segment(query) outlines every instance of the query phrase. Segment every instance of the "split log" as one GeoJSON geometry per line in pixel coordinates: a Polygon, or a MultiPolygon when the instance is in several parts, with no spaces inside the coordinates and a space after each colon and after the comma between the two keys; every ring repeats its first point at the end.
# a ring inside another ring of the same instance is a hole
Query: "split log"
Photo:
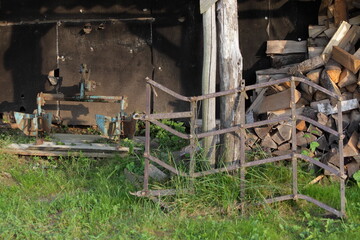
{"type": "MultiPolygon", "coordinates": [[[[262,113],[266,113],[266,112],[279,110],[286,109],[290,107],[291,91],[290,89],[285,90],[285,91],[268,96],[264,97],[263,101],[262,101],[257,109],[253,109],[255,114],[256,113],[258,114],[262,113]]],[[[301,97],[301,93],[299,91],[295,90],[295,102],[298,102],[301,97]]]]}
{"type": "Polygon", "coordinates": [[[307,41],[300,41],[282,40],[268,40],[267,43],[267,48],[266,53],[267,55],[274,54],[282,54],[301,53],[306,53],[307,51],[307,41]]]}
{"type": "Polygon", "coordinates": [[[261,146],[264,147],[273,149],[277,149],[278,146],[277,145],[270,136],[269,133],[268,136],[267,134],[263,140],[262,139],[261,146]]]}
{"type": "Polygon", "coordinates": [[[326,114],[322,113],[318,113],[317,116],[318,120],[317,120],[320,124],[325,125],[327,124],[328,120],[328,118],[326,114]]]}
{"type": "Polygon", "coordinates": [[[328,142],[325,136],[323,136],[325,135],[321,136],[315,141],[319,143],[319,146],[316,148],[322,151],[328,151],[329,147],[329,146],[328,142]]]}
{"type": "Polygon", "coordinates": [[[328,28],[328,29],[324,31],[324,34],[330,39],[333,37],[337,30],[337,28],[335,27],[330,27],[332,28],[328,28]]]}
{"type": "Polygon", "coordinates": [[[353,110],[350,115],[350,122],[347,132],[348,134],[352,135],[353,133],[354,132],[359,130],[360,118],[360,112],[357,110],[353,110]]]}
{"type": "Polygon", "coordinates": [[[282,138],[282,137],[279,132],[275,132],[271,137],[274,142],[278,145],[280,145],[284,143],[285,141],[286,143],[286,140],[282,138]]]}
{"type": "Polygon", "coordinates": [[[334,11],[333,13],[335,26],[339,26],[343,21],[348,21],[347,6],[346,0],[335,0],[334,5],[334,11]]]}
{"type": "Polygon", "coordinates": [[[338,29],[329,42],[326,46],[322,54],[326,55],[328,58],[330,57],[334,46],[338,46],[338,45],[343,38],[349,30],[351,26],[351,25],[344,21],[345,22],[342,22],[338,29]]]}
{"type": "Polygon", "coordinates": [[[324,49],[324,47],[315,47],[311,46],[309,47],[308,48],[308,54],[309,58],[313,58],[321,55],[324,49]]]}
{"type": "Polygon", "coordinates": [[[332,54],[332,58],[343,66],[351,71],[355,74],[357,73],[360,68],[360,59],[340,48],[335,46],[333,49],[332,54]]]}
{"type": "Polygon", "coordinates": [[[325,26],[313,25],[309,25],[308,28],[308,34],[310,38],[315,38],[317,37],[327,29],[325,26]]]}
{"type": "Polygon", "coordinates": [[[324,66],[325,62],[325,56],[321,55],[304,61],[293,67],[289,68],[288,73],[292,75],[296,75],[298,73],[306,73],[314,69],[324,66]]]}
{"type": "Polygon", "coordinates": [[[271,55],[271,66],[275,68],[279,68],[285,65],[288,65],[302,62],[303,61],[306,59],[306,55],[302,53],[297,53],[297,54],[279,55],[271,55]]]}
{"type": "MultiPolygon", "coordinates": [[[[342,121],[343,125],[343,129],[346,129],[350,124],[350,118],[349,114],[343,114],[343,118],[342,121]]],[[[332,117],[335,121],[335,122],[338,127],[338,114],[333,114],[332,117]]]]}
{"type": "Polygon", "coordinates": [[[259,138],[264,139],[268,134],[271,131],[272,127],[273,126],[268,125],[267,126],[263,126],[255,128],[254,129],[255,132],[259,138]]]}
{"type": "Polygon", "coordinates": [[[278,132],[282,138],[283,139],[286,141],[288,141],[291,139],[292,133],[291,135],[292,131],[292,126],[290,126],[292,125],[282,124],[277,127],[278,132]]]}
{"type": "Polygon", "coordinates": [[[358,132],[354,131],[350,138],[348,142],[343,149],[343,153],[344,157],[349,157],[357,155],[359,155],[359,150],[357,146],[359,141],[359,136],[358,132]]]}
{"type": "MultiPolygon", "coordinates": [[[[353,93],[355,92],[358,86],[358,84],[356,83],[349,85],[344,88],[348,91],[348,92],[353,93]]],[[[352,98],[354,98],[353,96],[352,98]]]]}
{"type": "Polygon", "coordinates": [[[335,82],[333,83],[338,83],[339,81],[340,76],[342,72],[341,65],[333,60],[331,59],[330,59],[325,66],[325,70],[331,81],[335,82]]]}
{"type": "Polygon", "coordinates": [[[340,42],[338,46],[339,47],[348,52],[353,48],[358,41],[360,37],[360,27],[358,26],[352,26],[340,42]]]}
{"type": "Polygon", "coordinates": [[[296,129],[300,131],[304,131],[307,129],[306,122],[304,120],[301,120],[297,121],[296,129]]]}
{"type": "Polygon", "coordinates": [[[290,150],[291,146],[290,143],[285,143],[281,145],[278,147],[279,152],[280,151],[285,151],[290,150]]]}
{"type": "Polygon", "coordinates": [[[345,169],[346,167],[348,177],[352,177],[360,168],[360,164],[355,161],[350,163],[349,163],[345,165],[345,169]]]}
{"type": "Polygon", "coordinates": [[[336,84],[332,81],[329,75],[326,71],[323,71],[320,80],[320,85],[327,89],[328,90],[339,95],[341,95],[341,93],[339,89],[336,84]]]}
{"type": "Polygon", "coordinates": [[[313,97],[315,101],[320,101],[326,99],[330,98],[329,97],[328,95],[320,91],[316,91],[313,97]]]}
{"type": "Polygon", "coordinates": [[[317,84],[319,84],[319,82],[322,70],[321,68],[317,69],[311,71],[306,74],[306,77],[310,79],[313,82],[317,84]]]}
{"type": "Polygon", "coordinates": [[[307,147],[310,143],[317,140],[317,137],[312,134],[308,133],[305,134],[304,132],[299,132],[296,134],[297,142],[297,146],[303,147],[307,147]]]}

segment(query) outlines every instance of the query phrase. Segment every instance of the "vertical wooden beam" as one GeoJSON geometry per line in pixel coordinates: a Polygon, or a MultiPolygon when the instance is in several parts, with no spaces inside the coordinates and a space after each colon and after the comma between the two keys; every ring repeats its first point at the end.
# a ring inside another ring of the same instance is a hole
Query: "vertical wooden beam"
{"type": "MultiPolygon", "coordinates": [[[[239,46],[238,16],[237,9],[237,0],[219,0],[217,6],[218,15],[219,51],[219,61],[220,87],[221,91],[237,88],[239,87],[242,76],[243,65],[241,52],[239,46]]],[[[227,128],[240,123],[239,108],[239,95],[237,94],[221,97],[220,109],[221,123],[221,128],[227,128]]],[[[221,146],[223,161],[226,163],[230,163],[239,160],[240,156],[240,131],[234,132],[236,133],[224,134],[221,138],[221,146]]]]}
{"type": "MultiPolygon", "coordinates": [[[[203,61],[202,84],[202,94],[212,93],[216,92],[216,70],[217,54],[216,31],[216,20],[215,3],[203,14],[203,28],[204,50],[203,61]]],[[[212,99],[204,100],[202,104],[202,130],[205,132],[217,129],[216,128],[216,102],[215,98],[212,99]]],[[[214,167],[216,159],[215,156],[216,149],[215,136],[204,138],[204,152],[211,166],[214,167]]]]}

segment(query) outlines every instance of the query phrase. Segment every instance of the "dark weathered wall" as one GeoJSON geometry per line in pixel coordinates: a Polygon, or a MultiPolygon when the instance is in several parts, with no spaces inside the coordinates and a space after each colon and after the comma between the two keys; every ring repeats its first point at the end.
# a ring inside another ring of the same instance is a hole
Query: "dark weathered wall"
{"type": "MultiPolygon", "coordinates": [[[[79,92],[78,85],[80,78],[79,69],[80,63],[86,63],[91,70],[91,79],[101,84],[93,94],[102,95],[127,95],[129,99],[128,112],[145,110],[145,89],[144,78],[148,76],[168,87],[184,95],[195,95],[201,92],[202,47],[201,24],[198,1],[184,0],[179,1],[157,0],[112,0],[102,1],[88,0],[84,1],[64,0],[55,1],[35,0],[8,0],[1,1],[0,20],[7,21],[57,19],[120,18],[153,17],[157,20],[151,25],[147,22],[124,22],[116,23],[106,22],[104,31],[97,29],[99,23],[93,23],[93,32],[85,35],[80,32],[84,23],[64,23],[59,26],[59,55],[63,57],[59,64],[61,74],[64,78],[62,92],[71,95],[79,92]]],[[[32,112],[35,108],[35,97],[38,92],[53,90],[46,78],[49,71],[56,67],[56,24],[0,27],[0,112],[9,110],[32,112]]],[[[268,67],[269,63],[265,56],[265,42],[269,39],[306,39],[307,24],[316,22],[317,2],[302,2],[282,0],[241,0],[239,6],[240,44],[244,59],[245,77],[248,83],[254,82],[254,70],[268,67]]],[[[61,115],[67,123],[78,124],[94,124],[95,114],[100,113],[112,115],[117,111],[118,105],[62,103],[61,115]]],[[[155,108],[156,112],[184,110],[185,105],[158,91],[155,108]]],[[[55,109],[55,105],[49,104],[48,109],[55,109]]]]}

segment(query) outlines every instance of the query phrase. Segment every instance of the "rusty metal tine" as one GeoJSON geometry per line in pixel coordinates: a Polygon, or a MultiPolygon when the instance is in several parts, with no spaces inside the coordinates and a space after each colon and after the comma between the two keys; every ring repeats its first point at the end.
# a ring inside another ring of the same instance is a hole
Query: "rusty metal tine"
{"type": "MultiPolygon", "coordinates": [[[[151,122],[147,121],[145,123],[145,149],[144,158],[145,156],[144,163],[144,190],[147,191],[149,190],[149,165],[149,159],[150,158],[146,157],[150,155],[150,130],[150,123],[151,122]]],[[[146,115],[149,115],[151,110],[151,86],[148,84],[146,84],[146,115]]]]}
{"type": "Polygon", "coordinates": [[[265,159],[254,161],[248,162],[244,164],[245,167],[249,167],[256,166],[264,164],[269,163],[280,161],[293,158],[292,157],[292,154],[286,154],[288,155],[279,156],[265,159]]]}
{"type": "Polygon", "coordinates": [[[299,77],[293,77],[295,81],[304,83],[324,93],[338,100],[341,98],[341,95],[337,95],[337,94],[332,92],[317,84],[309,80],[299,77]]]}
{"type": "MultiPolygon", "coordinates": [[[[245,86],[245,81],[243,80],[242,79],[241,84],[242,91],[240,95],[240,103],[239,101],[240,107],[240,167],[241,165],[240,172],[240,180],[241,178],[240,185],[240,198],[243,200],[245,197],[245,183],[246,185],[245,180],[246,171],[245,167],[246,159],[245,148],[246,134],[246,130],[244,126],[246,122],[245,113],[246,115],[245,106],[246,97],[245,86]]],[[[244,209],[244,204],[243,207],[244,209]]]]}
{"type": "MultiPolygon", "coordinates": [[[[339,141],[338,146],[339,144],[339,153],[340,171],[341,175],[344,175],[344,165],[343,146],[343,141],[344,137],[343,132],[343,119],[341,99],[340,99],[337,104],[338,112],[338,127],[339,141]]],[[[341,212],[345,217],[345,206],[346,202],[345,193],[345,179],[340,178],[340,192],[341,208],[341,212]]]]}
{"type": "Polygon", "coordinates": [[[266,199],[263,201],[267,204],[271,204],[277,202],[283,201],[290,200],[294,199],[294,195],[290,194],[291,195],[286,195],[272,198],[266,199]]]}
{"type": "Polygon", "coordinates": [[[180,132],[179,132],[172,128],[158,121],[153,119],[154,120],[148,120],[152,123],[160,127],[177,136],[184,139],[190,139],[190,135],[184,134],[180,132]]]}
{"type": "Polygon", "coordinates": [[[189,176],[188,174],[180,172],[180,171],[166,163],[155,157],[151,155],[145,155],[145,157],[154,162],[165,168],[170,171],[177,175],[187,177],[185,176],[189,176]]]}
{"type": "Polygon", "coordinates": [[[192,101],[191,104],[191,109],[192,115],[190,125],[190,144],[191,148],[190,157],[190,161],[189,172],[190,176],[195,172],[196,162],[195,156],[196,144],[196,127],[197,109],[197,101],[192,101]]]}
{"type": "Polygon", "coordinates": [[[323,130],[327,132],[336,136],[339,136],[338,131],[333,130],[333,129],[323,125],[316,121],[307,117],[301,115],[297,115],[297,119],[299,120],[303,120],[323,130]]]}
{"type": "Polygon", "coordinates": [[[195,100],[200,101],[212,98],[222,97],[223,96],[235,94],[241,91],[240,87],[235,89],[225,90],[225,91],[213,93],[207,94],[204,95],[191,97],[191,98],[195,100]]]}
{"type": "Polygon", "coordinates": [[[297,150],[296,128],[297,115],[296,113],[295,92],[295,80],[292,76],[291,81],[291,110],[292,122],[291,120],[292,131],[291,135],[292,135],[292,176],[293,187],[292,185],[293,190],[294,200],[298,199],[297,198],[298,192],[298,180],[297,163],[297,159],[295,154],[297,150]]]}
{"type": "Polygon", "coordinates": [[[186,118],[190,118],[192,116],[192,112],[190,111],[185,111],[187,112],[168,113],[161,113],[151,114],[147,116],[144,116],[145,120],[149,119],[150,120],[154,119],[158,120],[163,119],[169,119],[186,118]]]}
{"type": "Polygon", "coordinates": [[[183,96],[175,92],[160,84],[154,81],[149,78],[146,78],[147,83],[148,83],[153,86],[157,88],[174,97],[180,100],[188,102],[191,102],[190,98],[188,97],[183,96]]]}
{"type": "Polygon", "coordinates": [[[190,176],[195,178],[209,175],[218,173],[227,172],[231,172],[239,169],[240,168],[240,164],[239,163],[235,163],[226,167],[214,169],[209,170],[200,172],[195,172],[190,176]]]}
{"type": "Polygon", "coordinates": [[[320,207],[321,208],[325,209],[325,210],[334,214],[339,217],[342,217],[343,215],[343,213],[317,200],[308,196],[302,194],[298,194],[298,198],[301,199],[305,200],[314,204],[320,207]]]}
{"type": "Polygon", "coordinates": [[[340,178],[342,179],[346,179],[346,175],[341,173],[341,172],[325,164],[321,163],[321,162],[310,157],[302,154],[295,154],[297,158],[304,159],[302,160],[308,161],[318,166],[323,169],[328,171],[334,174],[340,178]]]}
{"type": "Polygon", "coordinates": [[[292,80],[288,77],[285,78],[276,80],[275,80],[267,82],[255,84],[246,86],[245,89],[245,91],[256,90],[254,89],[261,88],[269,87],[271,86],[281,84],[288,82],[289,82],[292,80]]]}
{"type": "MultiPolygon", "coordinates": [[[[265,125],[277,123],[283,121],[287,121],[291,120],[291,118],[287,116],[284,116],[276,118],[273,119],[255,122],[254,123],[244,124],[244,129],[245,129],[262,126],[265,125]]],[[[199,139],[211,136],[218,135],[219,135],[236,131],[241,127],[238,125],[228,128],[219,130],[211,131],[199,134],[197,134],[197,138],[199,139]]]]}

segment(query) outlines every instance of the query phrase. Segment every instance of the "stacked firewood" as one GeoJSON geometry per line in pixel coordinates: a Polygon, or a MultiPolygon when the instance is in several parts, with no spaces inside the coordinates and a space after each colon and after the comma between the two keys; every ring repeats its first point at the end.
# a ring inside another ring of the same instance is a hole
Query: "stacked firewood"
{"type": "MultiPolygon", "coordinates": [[[[343,127],[345,136],[344,145],[345,168],[349,177],[360,169],[360,148],[359,133],[360,113],[359,109],[360,91],[360,51],[358,47],[360,35],[360,15],[348,18],[353,13],[359,12],[356,7],[360,7],[357,1],[339,1],[323,0],[319,12],[318,25],[309,26],[309,37],[307,41],[273,40],[267,42],[267,54],[271,59],[273,68],[256,71],[256,83],[261,83],[286,78],[301,77],[321,86],[331,92],[342,96],[343,127]]],[[[339,168],[339,155],[338,137],[328,133],[302,120],[298,120],[296,127],[297,148],[298,152],[302,152],[314,157],[334,168],[339,168]]],[[[297,108],[297,114],[303,115],[337,131],[338,123],[338,101],[304,83],[297,83],[295,94],[295,100],[297,108]]],[[[251,99],[251,105],[247,110],[247,121],[272,119],[281,116],[291,116],[290,102],[291,98],[290,82],[255,90],[251,99]]],[[[289,122],[281,122],[280,124],[263,126],[253,129],[248,134],[247,143],[248,149],[258,145],[276,155],[283,155],[291,152],[291,144],[292,128],[289,122]]]]}

